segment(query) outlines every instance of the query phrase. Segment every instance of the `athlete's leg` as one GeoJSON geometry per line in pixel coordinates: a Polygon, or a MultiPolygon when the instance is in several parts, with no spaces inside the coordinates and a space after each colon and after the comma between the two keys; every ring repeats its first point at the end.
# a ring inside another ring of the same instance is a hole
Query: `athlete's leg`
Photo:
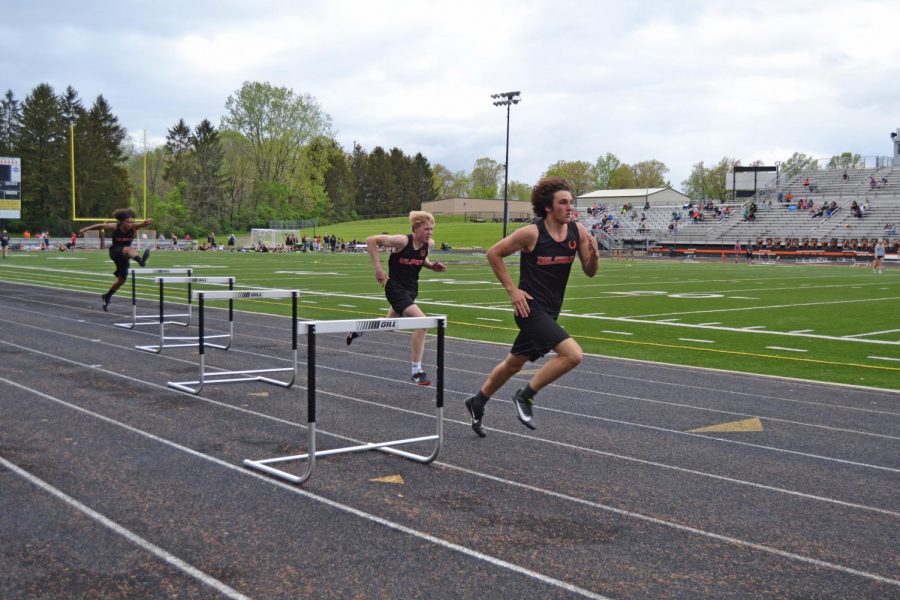
{"type": "Polygon", "coordinates": [[[110,297],[115,294],[116,291],[125,283],[127,279],[126,277],[116,276],[116,278],[110,289],[107,293],[107,296],[110,297]]]}
{"type": "Polygon", "coordinates": [[[579,365],[583,358],[583,352],[578,343],[573,338],[568,338],[559,343],[554,349],[556,356],[546,362],[530,381],[529,386],[536,392],[545,387],[579,365]]]}
{"type": "MultiPolygon", "coordinates": [[[[424,353],[425,340],[426,334],[426,329],[417,329],[413,331],[411,346],[411,362],[415,364],[421,364],[424,353]]],[[[402,317],[425,317],[425,314],[417,305],[413,304],[403,310],[402,317]]],[[[395,314],[391,317],[399,316],[395,314]]]]}
{"type": "Polygon", "coordinates": [[[528,355],[520,355],[508,354],[506,358],[494,368],[480,389],[485,398],[489,398],[507,382],[512,377],[520,371],[528,359],[528,355]]]}

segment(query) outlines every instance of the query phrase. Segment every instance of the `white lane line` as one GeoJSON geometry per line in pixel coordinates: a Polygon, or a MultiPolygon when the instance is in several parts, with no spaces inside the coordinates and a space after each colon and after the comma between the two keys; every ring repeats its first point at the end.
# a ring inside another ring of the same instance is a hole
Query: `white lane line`
{"type": "Polygon", "coordinates": [[[336,305],[340,307],[353,308],[357,308],[356,305],[342,304],[338,304],[336,305]]]}
{"type": "Polygon", "coordinates": [[[710,326],[719,325],[722,323],[718,322],[708,322],[706,323],[700,323],[699,326],[710,326]]]}
{"type": "Polygon", "coordinates": [[[730,296],[727,298],[734,299],[739,299],[754,300],[758,300],[761,298],[755,297],[735,296],[730,296]]]}
{"type": "Polygon", "coordinates": [[[690,342],[703,343],[712,344],[716,343],[715,341],[711,340],[700,339],[690,338],[678,338],[678,340],[683,341],[690,342]]]}
{"type": "Polygon", "coordinates": [[[775,346],[766,346],[766,349],[778,350],[794,352],[805,353],[809,351],[805,349],[790,348],[788,347],[775,346]]]}
{"type": "Polygon", "coordinates": [[[620,335],[624,335],[629,336],[634,335],[634,334],[630,332],[626,332],[611,330],[601,330],[602,332],[603,333],[620,335]]]}
{"type": "Polygon", "coordinates": [[[488,321],[495,322],[502,322],[502,319],[498,319],[483,317],[477,317],[476,320],[488,321]]]}
{"type": "Polygon", "coordinates": [[[668,319],[662,319],[656,320],[659,322],[677,322],[682,320],[679,318],[670,318],[668,319]]]}
{"type": "MultiPolygon", "coordinates": [[[[448,541],[375,515],[273,479],[192,449],[111,418],[0,377],[0,381],[103,421],[162,444],[246,476],[250,476],[282,489],[313,500],[340,511],[359,517],[405,534],[489,563],[585,597],[600,600],[610,600],[609,598],[571,584],[542,574],[498,558],[448,541]]],[[[245,596],[234,596],[241,599],[245,596]]],[[[837,565],[842,569],[848,568],[837,565]]]]}
{"type": "Polygon", "coordinates": [[[765,326],[759,325],[761,326],[751,326],[740,328],[738,329],[745,330],[759,330],[764,329],[767,327],[765,326]]]}
{"type": "MultiPolygon", "coordinates": [[[[273,479],[192,449],[124,423],[0,377],[0,381],[127,430],[170,447],[244,475],[253,477],[285,490],[406,534],[490,563],[589,598],[608,600],[607,597],[502,560],[408,527],[273,479]]],[[[796,561],[850,574],[900,587],[900,581],[876,574],[725,535],[711,532],[631,511],[614,507],[554,491],[451,465],[445,466],[482,478],[619,515],[734,545],[751,549],[796,561]]]]}
{"type": "Polygon", "coordinates": [[[876,360],[895,361],[900,362],[900,359],[896,358],[889,357],[869,356],[868,357],[868,358],[876,360]]]}
{"type": "Polygon", "coordinates": [[[814,331],[813,329],[803,329],[801,330],[794,330],[787,332],[790,334],[810,333],[814,331]]]}
{"type": "MultiPolygon", "coordinates": [[[[53,486],[0,456],[0,464],[42,490],[61,500],[66,504],[128,540],[132,543],[154,555],[202,583],[215,589],[229,598],[244,600],[249,598],[218,580],[136,534],[82,503],[53,486]]],[[[0,378],[4,382],[19,386],[13,382],[0,378]]]]}
{"type": "Polygon", "coordinates": [[[900,332],[900,329],[893,329],[889,330],[885,330],[866,333],[857,334],[845,336],[842,337],[850,338],[854,338],[868,336],[883,334],[889,333],[900,332]]]}
{"type": "Polygon", "coordinates": [[[302,300],[301,299],[301,303],[312,304],[317,304],[317,301],[305,300],[306,299],[302,300]]]}

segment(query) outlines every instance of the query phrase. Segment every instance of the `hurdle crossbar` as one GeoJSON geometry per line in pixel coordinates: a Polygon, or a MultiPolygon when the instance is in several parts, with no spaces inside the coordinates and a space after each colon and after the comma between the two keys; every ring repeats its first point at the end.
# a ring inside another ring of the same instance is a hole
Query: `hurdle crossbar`
{"type": "MultiPolygon", "coordinates": [[[[159,354],[163,348],[190,347],[199,345],[199,336],[165,336],[165,330],[166,321],[164,315],[164,291],[166,283],[177,284],[186,284],[190,286],[203,283],[214,284],[227,284],[229,290],[233,290],[235,278],[230,276],[208,277],[159,277],[155,279],[159,288],[159,343],[152,345],[135,345],[137,349],[159,354]]],[[[205,335],[205,340],[227,338],[227,344],[215,344],[207,342],[206,346],[226,350],[230,347],[233,339],[233,299],[228,299],[228,323],[229,329],[228,333],[209,335],[205,335]]]]}
{"type": "Polygon", "coordinates": [[[243,463],[246,467],[260,471],[294,484],[302,484],[312,475],[317,457],[376,450],[402,457],[423,464],[428,464],[436,459],[443,445],[444,342],[446,315],[431,317],[420,317],[359,320],[311,321],[302,323],[300,335],[306,335],[308,346],[307,369],[307,453],[259,460],[244,459],[243,463]],[[437,327],[436,429],[436,433],[432,435],[390,441],[369,443],[327,450],[316,450],[316,338],[319,333],[348,333],[354,331],[361,331],[433,328],[437,327]],[[396,448],[399,446],[431,441],[436,442],[433,451],[427,455],[413,453],[396,448]],[[294,461],[306,461],[306,471],[300,476],[271,466],[294,461]]]}
{"type": "Polygon", "coordinates": [[[198,326],[199,380],[179,382],[168,382],[169,387],[197,395],[205,385],[258,381],[287,388],[292,386],[296,380],[298,363],[297,324],[298,290],[265,289],[256,289],[252,290],[240,290],[194,291],[194,298],[198,303],[198,326]],[[292,367],[231,371],[223,371],[207,372],[205,362],[205,348],[210,345],[206,343],[205,326],[205,300],[271,299],[281,299],[291,297],[292,311],[291,327],[292,367]],[[291,380],[283,381],[264,376],[265,373],[291,372],[291,380]]]}
{"type": "Polygon", "coordinates": [[[115,323],[114,326],[130,329],[140,326],[155,326],[160,318],[170,319],[176,317],[187,317],[186,321],[178,321],[166,320],[167,324],[187,326],[191,323],[191,287],[187,288],[187,313],[173,314],[164,315],[162,305],[160,305],[160,314],[138,314],[136,284],[138,275],[168,275],[172,276],[181,275],[188,277],[192,276],[192,268],[141,268],[141,269],[130,269],[131,289],[132,317],[130,322],[115,323]]]}

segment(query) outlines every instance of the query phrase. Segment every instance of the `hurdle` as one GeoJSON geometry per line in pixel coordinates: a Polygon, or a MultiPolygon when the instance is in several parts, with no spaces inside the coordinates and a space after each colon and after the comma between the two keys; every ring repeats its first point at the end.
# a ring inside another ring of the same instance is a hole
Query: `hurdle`
{"type": "MultiPolygon", "coordinates": [[[[142,268],[142,269],[130,269],[131,289],[132,317],[130,322],[122,322],[114,324],[115,326],[130,329],[140,326],[149,326],[157,324],[160,315],[150,314],[138,314],[137,309],[136,281],[138,275],[182,275],[190,277],[192,274],[192,268],[160,268],[152,269],[142,268]]],[[[186,322],[171,321],[167,321],[168,324],[184,326],[189,326],[191,319],[191,309],[190,300],[191,290],[189,286],[187,292],[188,308],[188,312],[180,314],[171,314],[167,317],[187,317],[186,322]]],[[[162,305],[159,312],[162,314],[162,305]]]]}
{"type": "Polygon", "coordinates": [[[199,393],[204,385],[247,382],[262,382],[287,388],[291,387],[296,379],[298,365],[297,322],[298,290],[262,289],[244,290],[195,291],[193,296],[198,302],[198,326],[199,380],[179,382],[168,382],[168,386],[195,395],[199,393]],[[271,299],[291,298],[292,308],[291,331],[291,339],[293,359],[291,367],[250,370],[225,371],[207,372],[205,361],[205,348],[207,347],[205,331],[205,300],[271,299]],[[283,381],[264,376],[263,373],[292,372],[290,380],[283,381]]]}
{"type": "MultiPolygon", "coordinates": [[[[166,321],[164,314],[164,294],[165,284],[186,284],[190,286],[200,283],[221,284],[227,284],[229,290],[233,290],[235,278],[230,276],[210,277],[157,277],[155,280],[159,288],[159,343],[154,345],[136,345],[135,348],[152,353],[160,353],[163,348],[188,347],[199,345],[199,336],[165,336],[165,330],[166,321]]],[[[223,345],[206,342],[206,346],[226,350],[230,347],[233,337],[233,299],[228,299],[229,332],[224,334],[205,335],[204,340],[220,338],[227,338],[227,344],[223,345]]]]}
{"type": "Polygon", "coordinates": [[[302,484],[312,475],[317,457],[376,450],[395,455],[427,465],[436,459],[443,445],[444,342],[446,315],[431,317],[384,318],[364,320],[309,321],[301,324],[301,335],[306,335],[308,345],[307,368],[307,453],[259,460],[244,459],[243,463],[246,467],[260,471],[294,484],[302,484]],[[436,434],[427,436],[357,445],[316,451],[316,335],[326,333],[346,333],[357,331],[419,329],[437,327],[436,428],[436,434]],[[422,455],[400,450],[397,446],[430,441],[436,442],[434,449],[429,455],[422,455]],[[306,460],[306,471],[298,476],[269,465],[306,460]]]}

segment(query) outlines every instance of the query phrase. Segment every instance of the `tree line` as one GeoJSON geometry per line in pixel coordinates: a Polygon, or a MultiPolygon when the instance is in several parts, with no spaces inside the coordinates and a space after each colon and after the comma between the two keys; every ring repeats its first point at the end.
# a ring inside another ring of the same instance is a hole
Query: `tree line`
{"type": "MultiPolygon", "coordinates": [[[[117,207],[134,206],[141,214],[144,198],[158,230],[164,233],[203,235],[208,231],[237,231],[268,226],[271,221],[319,220],[322,224],[404,213],[440,197],[503,198],[504,165],[490,158],[477,158],[471,171],[452,171],[440,163],[432,165],[421,152],[411,156],[397,148],[368,150],[356,143],[348,153],[336,141],[331,118],[313,96],[263,82],[246,82],[225,100],[225,113],[217,127],[208,118],[192,125],[179,118],[167,132],[165,144],[149,150],[134,144],[101,94],[88,108],[71,85],[58,95],[48,83],[39,84],[20,102],[10,89],[0,101],[0,155],[22,158],[22,223],[10,223],[10,228],[44,228],[56,234],[73,230],[71,202],[73,178],[76,213],[79,217],[108,218],[117,207]],[[74,178],[70,163],[74,144],[74,178]]],[[[572,184],[575,195],[601,189],[673,187],[666,178],[669,168],[654,158],[627,165],[609,151],[593,161],[559,161],[548,166],[541,176],[562,176],[572,184]]],[[[726,198],[726,172],[741,161],[725,157],[712,166],[696,163],[689,178],[682,183],[685,193],[696,198],[726,198]]],[[[797,152],[782,165],[782,174],[817,167],[818,161],[797,152]]],[[[861,157],[846,153],[833,157],[826,168],[857,168],[861,157]]],[[[509,181],[508,197],[529,201],[532,183],[509,181]]]]}

